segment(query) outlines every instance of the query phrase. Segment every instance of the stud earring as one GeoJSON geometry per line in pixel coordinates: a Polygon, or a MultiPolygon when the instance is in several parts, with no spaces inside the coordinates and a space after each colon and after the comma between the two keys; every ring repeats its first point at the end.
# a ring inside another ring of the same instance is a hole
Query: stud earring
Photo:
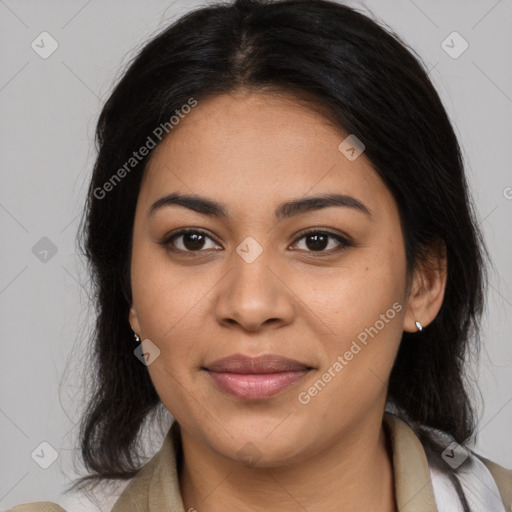
{"type": "Polygon", "coordinates": [[[422,331],[423,329],[423,328],[420,322],[418,321],[416,321],[415,324],[418,330],[418,331],[422,331]]]}
{"type": "Polygon", "coordinates": [[[134,337],[136,342],[140,342],[140,338],[134,331],[134,337]]]}

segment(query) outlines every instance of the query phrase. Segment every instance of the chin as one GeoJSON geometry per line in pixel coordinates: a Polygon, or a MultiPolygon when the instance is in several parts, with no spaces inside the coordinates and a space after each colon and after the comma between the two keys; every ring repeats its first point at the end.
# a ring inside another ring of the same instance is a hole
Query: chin
{"type": "Polygon", "coordinates": [[[225,424],[226,431],[231,435],[225,435],[225,431],[214,435],[214,440],[207,435],[212,448],[220,454],[247,467],[267,468],[285,466],[298,462],[304,457],[304,444],[307,440],[307,431],[311,432],[310,428],[305,430],[303,434],[286,426],[286,420],[280,425],[274,420],[266,422],[260,420],[259,424],[255,423],[249,424],[239,421],[236,427],[232,427],[233,423],[225,424]]]}

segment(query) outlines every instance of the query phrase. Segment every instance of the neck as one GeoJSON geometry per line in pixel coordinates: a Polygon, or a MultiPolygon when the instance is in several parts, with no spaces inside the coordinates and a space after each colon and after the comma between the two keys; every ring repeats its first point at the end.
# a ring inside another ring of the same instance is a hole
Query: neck
{"type": "Polygon", "coordinates": [[[394,512],[396,508],[391,450],[381,421],[356,426],[349,432],[345,432],[324,450],[295,464],[281,467],[262,468],[248,467],[218,454],[202,443],[189,436],[187,432],[182,432],[183,462],[179,475],[181,495],[186,511],[217,512],[228,510],[247,510],[249,505],[252,512],[279,510],[283,512],[336,510],[340,512],[358,510],[378,510],[382,512],[394,512]]]}

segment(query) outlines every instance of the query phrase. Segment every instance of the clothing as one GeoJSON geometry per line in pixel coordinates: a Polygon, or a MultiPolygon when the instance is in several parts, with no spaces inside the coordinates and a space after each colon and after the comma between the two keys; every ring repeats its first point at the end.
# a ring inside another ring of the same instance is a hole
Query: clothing
{"type": "MultiPolygon", "coordinates": [[[[425,450],[415,433],[403,420],[390,412],[386,412],[383,420],[392,451],[396,501],[399,512],[456,512],[462,509],[456,501],[456,496],[450,492],[450,486],[444,472],[431,466],[425,450]]],[[[112,512],[186,512],[180,496],[177,466],[177,454],[180,447],[179,425],[175,421],[168,432],[161,448],[157,453],[128,484],[113,507],[112,512]]],[[[465,472],[470,468],[465,480],[470,486],[464,489],[471,494],[477,494],[481,491],[482,498],[487,501],[481,506],[486,508],[475,508],[473,512],[503,512],[497,508],[489,508],[499,505],[505,511],[512,511],[512,471],[481,457],[471,454],[468,463],[462,464],[460,473],[462,481],[465,472]]],[[[67,512],[58,505],[48,502],[40,502],[16,506],[6,512],[67,512]]]]}

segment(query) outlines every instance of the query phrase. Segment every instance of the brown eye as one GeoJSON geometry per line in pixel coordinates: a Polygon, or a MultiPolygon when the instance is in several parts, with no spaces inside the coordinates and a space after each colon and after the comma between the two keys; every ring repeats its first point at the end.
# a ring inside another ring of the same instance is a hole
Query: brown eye
{"type": "Polygon", "coordinates": [[[325,231],[320,231],[310,231],[302,234],[302,236],[294,243],[297,244],[300,240],[305,240],[305,249],[300,249],[309,252],[317,252],[330,254],[342,250],[347,247],[354,246],[352,244],[340,235],[325,231]],[[329,245],[329,240],[334,240],[338,243],[331,244],[331,248],[329,250],[325,250],[329,245]]]}
{"type": "Polygon", "coordinates": [[[165,239],[161,244],[172,250],[184,252],[202,252],[203,249],[211,249],[215,247],[206,247],[208,239],[215,242],[212,238],[203,231],[191,229],[184,229],[165,239]]]}

